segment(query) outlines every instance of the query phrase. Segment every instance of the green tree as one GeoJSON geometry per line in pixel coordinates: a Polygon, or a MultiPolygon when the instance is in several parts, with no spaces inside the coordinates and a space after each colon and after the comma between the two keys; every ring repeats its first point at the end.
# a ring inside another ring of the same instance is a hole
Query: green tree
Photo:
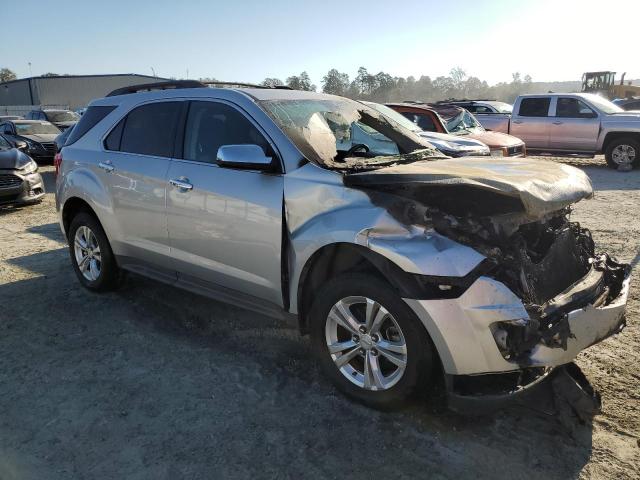
{"type": "Polygon", "coordinates": [[[268,87],[272,87],[281,86],[285,85],[283,81],[277,78],[276,78],[269,77],[265,78],[261,84],[262,85],[268,87]]]}
{"type": "Polygon", "coordinates": [[[7,68],[4,68],[0,69],[0,82],[6,82],[14,80],[18,79],[17,78],[16,74],[14,72],[7,68]]]}
{"type": "Polygon", "coordinates": [[[287,78],[286,81],[287,86],[295,90],[316,91],[316,85],[312,84],[309,76],[307,72],[303,71],[300,75],[296,76],[295,75],[287,78]]]}
{"type": "Polygon", "coordinates": [[[323,77],[322,84],[322,91],[325,93],[344,96],[348,93],[349,85],[349,76],[345,73],[340,73],[337,69],[332,69],[323,77]]]}

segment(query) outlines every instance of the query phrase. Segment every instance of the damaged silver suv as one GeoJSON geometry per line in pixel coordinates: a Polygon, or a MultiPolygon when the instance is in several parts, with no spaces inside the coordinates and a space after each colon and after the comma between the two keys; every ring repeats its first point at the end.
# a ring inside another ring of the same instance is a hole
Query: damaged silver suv
{"type": "Polygon", "coordinates": [[[303,333],[309,333],[322,369],[342,392],[371,406],[385,408],[403,403],[414,391],[432,389],[442,377],[452,405],[512,395],[539,383],[555,367],[571,362],[580,351],[623,329],[630,268],[597,251],[588,231],[570,220],[570,205],[593,194],[588,176],[573,167],[536,159],[447,158],[424,139],[363,104],[336,96],[274,88],[213,88],[191,81],[125,88],[91,104],[64,148],[57,183],[57,207],[75,271],[82,286],[98,292],[116,287],[121,270],[134,272],[271,316],[296,318],[303,333]]]}

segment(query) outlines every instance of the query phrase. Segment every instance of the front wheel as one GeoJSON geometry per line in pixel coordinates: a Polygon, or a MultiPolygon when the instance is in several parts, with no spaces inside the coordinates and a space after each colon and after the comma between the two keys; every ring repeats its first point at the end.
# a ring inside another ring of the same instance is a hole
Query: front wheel
{"type": "Polygon", "coordinates": [[[314,348],[324,372],[343,393],[360,402],[375,408],[386,409],[399,406],[406,402],[417,388],[428,385],[431,370],[433,351],[431,342],[424,327],[414,313],[389,285],[378,279],[360,274],[350,274],[333,279],[319,291],[310,313],[310,331],[314,348]]]}
{"type": "Polygon", "coordinates": [[[608,166],[611,168],[623,170],[629,170],[640,165],[640,143],[633,138],[629,137],[624,137],[613,140],[608,146],[605,152],[605,156],[608,166]]]}

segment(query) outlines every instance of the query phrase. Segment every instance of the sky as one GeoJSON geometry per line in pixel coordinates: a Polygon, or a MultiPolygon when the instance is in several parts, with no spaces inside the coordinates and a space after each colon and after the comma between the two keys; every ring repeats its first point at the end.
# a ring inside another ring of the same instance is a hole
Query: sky
{"type": "Polygon", "coordinates": [[[4,18],[0,46],[0,68],[10,68],[20,77],[37,76],[48,72],[74,74],[134,73],[181,78],[213,77],[225,81],[261,82],[265,77],[285,78],[306,70],[317,87],[328,70],[334,67],[354,78],[360,65],[372,73],[384,71],[394,76],[441,76],[456,66],[490,84],[511,80],[512,72],[531,75],[534,81],[579,80],[583,72],[599,70],[627,71],[627,79],[640,78],[637,30],[624,19],[640,16],[640,0],[618,0],[612,3],[590,0],[459,0],[368,0],[327,0],[311,2],[276,0],[209,0],[0,0],[0,19],[4,18]]]}

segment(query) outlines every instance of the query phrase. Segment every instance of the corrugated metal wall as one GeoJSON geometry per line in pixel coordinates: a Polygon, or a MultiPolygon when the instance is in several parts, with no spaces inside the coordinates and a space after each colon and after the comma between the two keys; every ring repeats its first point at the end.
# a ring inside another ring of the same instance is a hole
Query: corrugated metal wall
{"type": "Polygon", "coordinates": [[[26,105],[39,104],[38,100],[35,96],[32,98],[29,87],[29,79],[24,79],[0,84],[0,105],[26,105]]]}
{"type": "Polygon", "coordinates": [[[147,83],[164,80],[164,79],[147,76],[135,75],[103,75],[99,76],[39,77],[0,84],[0,106],[17,105],[67,105],[74,110],[85,106],[93,99],[103,97],[111,91],[118,88],[143,83],[147,83]],[[31,81],[31,94],[28,88],[31,81]]]}

